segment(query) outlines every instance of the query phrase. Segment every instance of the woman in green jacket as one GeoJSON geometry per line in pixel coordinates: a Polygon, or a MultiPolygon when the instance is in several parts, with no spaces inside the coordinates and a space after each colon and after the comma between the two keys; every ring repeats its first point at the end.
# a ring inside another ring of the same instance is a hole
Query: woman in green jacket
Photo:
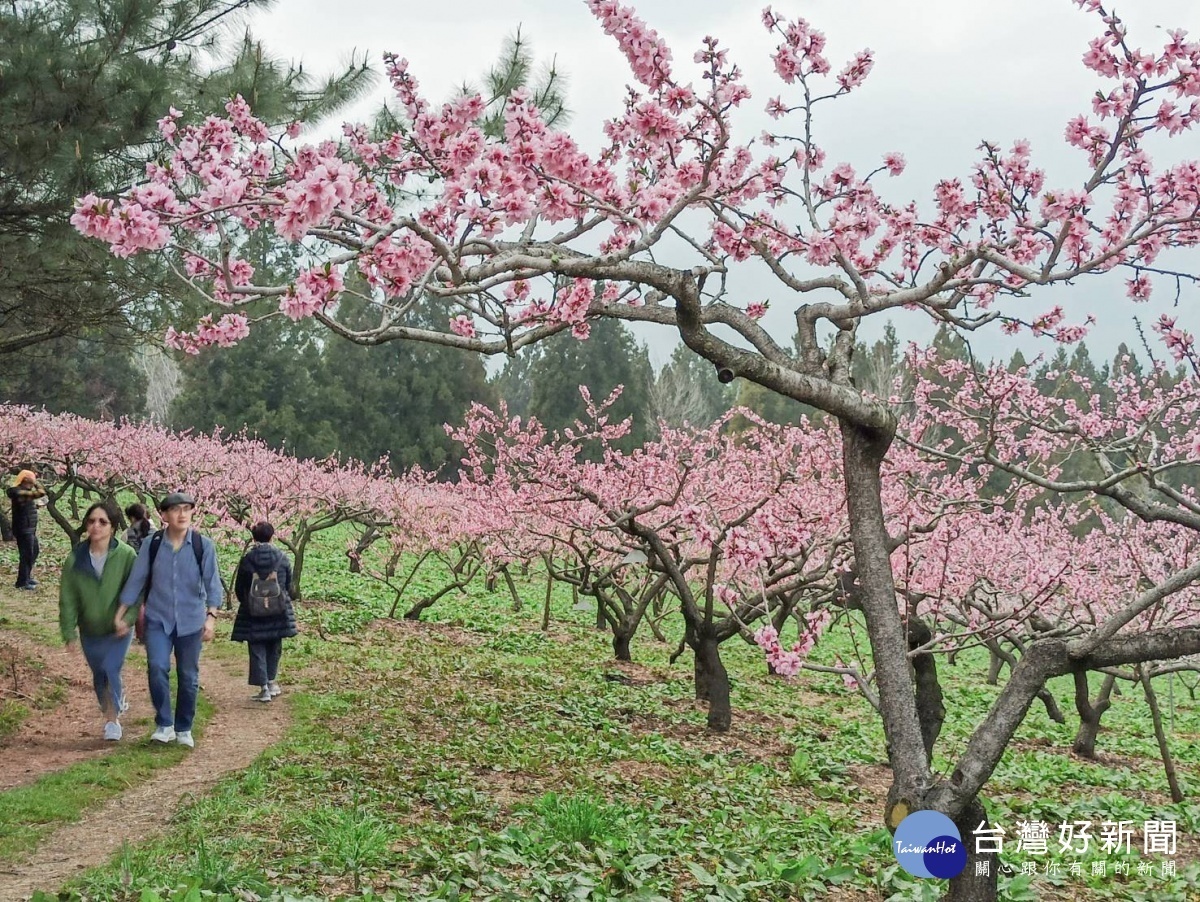
{"type": "Polygon", "coordinates": [[[74,548],[64,564],[60,585],[59,612],[61,633],[68,649],[72,649],[77,637],[93,676],[94,687],[105,721],[103,734],[105,740],[116,741],[123,735],[119,718],[125,707],[121,673],[133,632],[118,637],[114,630],[114,620],[118,605],[118,597],[134,565],[137,552],[115,539],[113,518],[106,504],[97,503],[89,507],[84,518],[85,539],[74,548]]]}

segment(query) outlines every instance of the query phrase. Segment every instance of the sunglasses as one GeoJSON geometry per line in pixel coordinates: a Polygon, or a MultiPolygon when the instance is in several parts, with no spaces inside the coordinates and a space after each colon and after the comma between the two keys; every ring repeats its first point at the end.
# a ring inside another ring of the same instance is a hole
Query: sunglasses
{"type": "Polygon", "coordinates": [[[90,518],[85,521],[86,525],[109,525],[110,521],[107,519],[90,518]]]}

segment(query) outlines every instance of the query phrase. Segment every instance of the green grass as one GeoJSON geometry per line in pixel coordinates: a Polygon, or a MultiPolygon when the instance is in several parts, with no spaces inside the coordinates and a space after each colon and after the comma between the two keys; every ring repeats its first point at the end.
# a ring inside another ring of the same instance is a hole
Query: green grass
{"type": "MultiPolygon", "coordinates": [[[[879,717],[835,676],[804,674],[793,682],[768,677],[760,653],[735,640],[723,650],[733,681],[734,731],[723,737],[705,732],[705,711],[693,702],[689,658],[667,665],[681,626],[668,620],[668,644],[638,633],[630,682],[605,679],[615,670],[607,638],[563,590],[554,590],[550,634],[539,631],[543,582],[525,582],[526,608],[515,615],[503,583],[491,594],[478,582],[440,601],[419,625],[380,622],[392,602],[391,590],[344,571],[345,533],[333,532],[312,549],[306,569],[305,634],[286,644],[283,664],[296,723],[285,741],[178,813],[169,832],[79,879],[75,890],[91,898],[184,898],[186,893],[244,894],[411,900],[712,899],[922,900],[935,898],[938,884],[910,879],[896,865],[880,820],[887,779],[879,717]]],[[[1127,878],[1091,878],[1092,855],[1079,857],[1080,877],[1004,877],[1003,899],[1186,900],[1200,898],[1200,802],[1170,804],[1143,700],[1126,690],[1107,715],[1098,748],[1106,764],[1086,764],[1068,755],[1075,725],[1056,725],[1036,706],[984,792],[990,816],[1013,836],[1020,821],[1175,819],[1182,839],[1175,879],[1139,877],[1135,871],[1127,878]]],[[[946,773],[1000,689],[981,684],[986,662],[978,653],[963,653],[953,666],[939,661],[949,712],[934,766],[946,773]]],[[[1200,707],[1183,691],[1174,693],[1172,750],[1189,789],[1200,790],[1200,707]]],[[[851,657],[851,638],[841,629],[816,648],[814,661],[851,657]]],[[[405,601],[438,587],[438,569],[426,564],[405,601]]],[[[1069,679],[1051,686],[1071,722],[1069,679]]],[[[1028,859],[1012,846],[1004,859],[1017,872],[1028,859]]]]}
{"type": "Polygon", "coordinates": [[[30,710],[27,705],[17,700],[7,699],[0,702],[0,743],[16,734],[22,724],[29,716],[30,710]]]}

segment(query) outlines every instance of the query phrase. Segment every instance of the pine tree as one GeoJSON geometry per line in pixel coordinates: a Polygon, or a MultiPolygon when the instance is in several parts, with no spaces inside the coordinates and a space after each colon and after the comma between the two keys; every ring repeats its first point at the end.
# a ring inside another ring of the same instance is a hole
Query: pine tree
{"type": "Polygon", "coordinates": [[[900,347],[900,342],[893,324],[889,321],[885,326],[883,337],[870,346],[859,351],[855,355],[852,366],[855,384],[861,389],[867,390],[880,397],[889,397],[895,392],[904,393],[904,386],[912,380],[906,379],[905,360],[900,347]]]}
{"type": "MultiPolygon", "coordinates": [[[[462,453],[446,436],[443,424],[460,422],[472,401],[493,405],[499,396],[509,397],[512,412],[524,414],[529,406],[531,357],[519,356],[510,361],[511,374],[520,374],[506,386],[503,375],[489,386],[482,361],[434,346],[396,342],[370,350],[334,335],[315,346],[310,329],[282,321],[278,312],[261,305],[249,338],[234,347],[184,363],[185,389],[173,407],[172,423],[207,430],[219,425],[232,430],[245,429],[272,445],[307,457],[334,453],[371,462],[386,454],[396,470],[415,465],[434,470],[455,463],[462,453]],[[286,391],[269,384],[246,390],[261,381],[261,371],[276,372],[286,391]]],[[[565,123],[564,77],[551,66],[535,81],[532,49],[519,33],[505,43],[499,62],[485,75],[482,92],[488,105],[479,123],[488,131],[502,136],[503,101],[517,88],[529,87],[548,124],[565,123]]],[[[369,324],[372,312],[350,291],[338,302],[337,319],[352,329],[369,324]]],[[[256,245],[241,252],[259,271],[283,262],[284,249],[256,245]]],[[[406,325],[439,327],[450,314],[432,315],[426,303],[406,321],[406,325]]],[[[393,131],[402,125],[386,106],[375,115],[376,132],[393,131]]]]}
{"type": "Polygon", "coordinates": [[[736,390],[732,384],[721,383],[711,365],[681,344],[676,347],[670,360],[655,377],[649,396],[650,413],[655,421],[661,421],[672,427],[687,425],[698,427],[707,426],[732,407],[736,399],[736,390]]]}
{"type": "MultiPolygon", "coordinates": [[[[739,379],[735,381],[736,391],[736,406],[746,408],[769,422],[793,425],[799,423],[802,417],[814,415],[815,410],[809,406],[802,404],[745,379],[739,379]]],[[[740,415],[731,419],[729,426],[732,431],[742,431],[750,424],[740,415]]]]}
{"type": "Polygon", "coordinates": [[[171,426],[208,432],[219,426],[229,432],[246,432],[273,447],[301,457],[323,458],[339,450],[341,423],[333,424],[327,417],[328,402],[322,397],[329,389],[322,379],[322,350],[317,327],[311,322],[294,323],[282,317],[258,325],[244,341],[229,349],[209,349],[183,363],[183,387],[171,407],[171,426]]]}
{"type": "Polygon", "coordinates": [[[538,70],[531,44],[518,27],[516,34],[505,39],[497,62],[484,76],[482,85],[463,84],[458,91],[463,95],[479,93],[487,103],[480,124],[489,136],[500,139],[504,136],[504,104],[512,93],[520,89],[528,90],[545,123],[552,128],[561,128],[569,123],[570,113],[566,105],[566,76],[557,67],[557,60],[553,59],[538,70]]]}
{"type": "MultiPolygon", "coordinates": [[[[456,464],[462,452],[445,434],[444,423],[461,423],[472,401],[494,406],[497,397],[488,384],[482,359],[440,346],[396,341],[379,347],[364,347],[335,335],[324,350],[321,374],[320,417],[334,426],[340,453],[370,462],[386,454],[396,471],[415,465],[431,470],[456,464]]],[[[371,312],[362,301],[349,294],[343,299],[341,317],[348,324],[369,320],[371,312]]],[[[412,321],[417,325],[434,325],[418,317],[412,321]]],[[[443,310],[439,323],[449,316],[443,310]]],[[[435,313],[423,313],[427,316],[438,319],[435,313]]]]}
{"type": "Polygon", "coordinates": [[[590,337],[582,342],[565,331],[541,343],[528,369],[532,385],[529,413],[551,429],[562,429],[585,417],[585,404],[578,387],[586,385],[594,402],[600,403],[619,385],[624,387],[622,393],[608,413],[610,422],[632,417],[632,432],[619,444],[625,451],[640,446],[652,432],[649,407],[649,395],[653,374],[647,350],[621,322],[609,318],[593,321],[590,337]]]}
{"type": "Polygon", "coordinates": [[[537,347],[523,349],[505,360],[503,368],[490,382],[498,400],[503,400],[511,416],[528,417],[533,388],[531,373],[534,361],[540,352],[537,347]]]}
{"type": "Polygon", "coordinates": [[[77,336],[59,337],[33,345],[20,354],[10,354],[0,359],[0,397],[9,403],[43,407],[59,413],[72,413],[94,419],[110,420],[140,417],[145,407],[147,385],[145,377],[135,366],[126,348],[113,349],[103,334],[97,335],[89,331],[77,336]]]}
{"type": "Polygon", "coordinates": [[[153,261],[119,261],[77,234],[68,221],[74,199],[85,193],[113,194],[140,178],[158,122],[172,104],[192,114],[219,111],[234,93],[242,93],[260,116],[275,124],[327,114],[368,86],[373,75],[362,65],[353,63],[343,74],[320,83],[297,67],[274,60],[248,34],[229,47],[223,37],[245,12],[266,4],[264,0],[15,0],[0,9],[0,359],[44,341],[85,334],[110,346],[129,345],[140,331],[157,330],[156,308],[180,303],[180,293],[153,261]]]}

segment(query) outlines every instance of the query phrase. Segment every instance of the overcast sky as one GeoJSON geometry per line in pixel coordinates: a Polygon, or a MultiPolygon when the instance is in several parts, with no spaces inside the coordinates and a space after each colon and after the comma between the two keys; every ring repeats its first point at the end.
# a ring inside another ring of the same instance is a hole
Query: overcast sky
{"type": "MultiPolygon", "coordinates": [[[[858,49],[871,48],[876,66],[864,86],[845,100],[826,105],[819,118],[817,141],[828,150],[830,162],[849,161],[862,171],[875,167],[885,151],[903,152],[910,166],[903,177],[889,181],[885,196],[892,200],[915,199],[927,211],[934,181],[947,176],[967,178],[983,139],[1009,146],[1017,137],[1031,140],[1035,162],[1048,172],[1048,186],[1073,187],[1079,183],[1083,156],[1062,142],[1063,125],[1074,115],[1089,110],[1089,97],[1101,82],[1079,62],[1089,39],[1099,33],[1097,19],[1064,0],[805,0],[774,4],[777,13],[803,16],[829,36],[829,56],[836,69],[858,49]]],[[[367,53],[377,72],[385,50],[407,58],[428,99],[443,100],[464,80],[476,80],[495,59],[503,39],[520,25],[540,60],[554,59],[569,78],[567,94],[573,117],[569,129],[586,148],[599,148],[603,121],[619,113],[630,72],[614,41],[604,34],[581,0],[451,0],[447,2],[392,0],[283,0],[253,19],[252,28],[276,54],[302,60],[308,70],[329,71],[354,50],[367,53]]],[[[716,35],[746,73],[753,95],[740,121],[743,139],[758,134],[770,122],[761,110],[784,87],[772,73],[769,55],[775,44],[760,23],[763,3],[738,0],[643,0],[632,4],[673,50],[676,79],[699,78],[691,57],[704,35],[716,35]]],[[[1087,341],[1097,356],[1109,357],[1119,341],[1130,340],[1134,312],[1149,326],[1166,302],[1135,308],[1124,300],[1122,277],[1045,291],[1029,303],[1030,316],[1063,302],[1069,313],[1093,311],[1100,322],[1087,341]]],[[[1165,28],[1186,28],[1194,40],[1200,33],[1200,0],[1126,0],[1116,8],[1128,24],[1134,45],[1161,46],[1165,28]]],[[[787,340],[789,298],[767,281],[750,280],[744,290],[774,297],[771,321],[787,340]]],[[[1200,133],[1192,132],[1153,153],[1155,161],[1200,156],[1200,133]]],[[[1200,332],[1200,291],[1193,287],[1178,313],[1181,322],[1200,332]]],[[[388,96],[382,78],[375,96],[352,109],[348,118],[363,119],[388,96]]],[[[974,341],[983,354],[1009,354],[1013,346],[994,335],[974,341]]],[[[929,329],[917,321],[897,321],[902,337],[927,337],[929,329]]],[[[1173,262],[1194,272],[1200,269],[1200,250],[1173,262]]],[[[667,346],[653,342],[653,355],[661,360],[667,346]]]]}

